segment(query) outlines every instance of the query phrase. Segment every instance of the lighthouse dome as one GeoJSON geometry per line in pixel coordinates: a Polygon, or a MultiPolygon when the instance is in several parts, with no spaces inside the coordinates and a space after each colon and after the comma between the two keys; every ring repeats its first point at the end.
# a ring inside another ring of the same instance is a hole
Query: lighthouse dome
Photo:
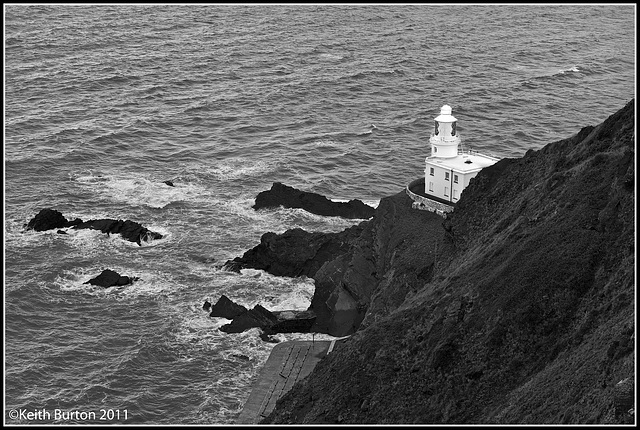
{"type": "Polygon", "coordinates": [[[452,109],[449,105],[445,105],[441,107],[441,111],[439,116],[435,118],[435,121],[449,123],[457,121],[457,119],[451,115],[452,109]]]}

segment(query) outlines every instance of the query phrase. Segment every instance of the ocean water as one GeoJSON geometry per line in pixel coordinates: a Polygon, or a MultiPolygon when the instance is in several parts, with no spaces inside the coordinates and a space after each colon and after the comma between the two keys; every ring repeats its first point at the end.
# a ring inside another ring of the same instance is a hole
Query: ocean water
{"type": "MultiPolygon", "coordinates": [[[[201,305],[225,295],[250,308],[259,303],[271,310],[307,309],[313,294],[314,280],[279,278],[251,269],[238,274],[221,270],[222,264],[256,245],[264,232],[300,227],[312,231],[339,231],[360,221],[315,216],[300,210],[281,209],[255,212],[251,207],[257,194],[277,181],[335,199],[357,198],[374,205],[422,175],[433,121],[443,104],[452,105],[464,146],[501,157],[516,157],[603,121],[635,96],[635,5],[486,5],[480,6],[390,5],[5,5],[4,279],[5,283],[5,423],[233,424],[273,344],[260,341],[258,329],[231,336],[217,330],[226,320],[209,317],[201,305]],[[67,219],[130,218],[166,237],[140,246],[96,231],[25,232],[23,226],[42,208],[57,208],[67,219]],[[106,289],[83,284],[106,268],[141,279],[133,285],[106,289]]],[[[278,339],[308,339],[310,335],[290,334],[278,339]]]]}

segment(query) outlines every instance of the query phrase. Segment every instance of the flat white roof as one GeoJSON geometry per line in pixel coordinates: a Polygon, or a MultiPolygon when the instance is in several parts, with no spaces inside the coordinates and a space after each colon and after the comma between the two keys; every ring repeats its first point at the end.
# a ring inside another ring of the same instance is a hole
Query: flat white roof
{"type": "Polygon", "coordinates": [[[445,168],[452,169],[461,173],[469,173],[495,164],[500,159],[493,157],[480,154],[461,154],[452,158],[443,158],[431,156],[427,157],[425,161],[428,164],[445,168]]]}

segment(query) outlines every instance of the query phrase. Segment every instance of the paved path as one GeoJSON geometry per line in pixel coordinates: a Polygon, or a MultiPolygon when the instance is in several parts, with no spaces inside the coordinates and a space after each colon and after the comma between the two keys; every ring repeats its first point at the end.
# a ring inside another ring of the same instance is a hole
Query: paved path
{"type": "Polygon", "coordinates": [[[290,390],[297,381],[306,377],[313,369],[317,363],[333,349],[336,340],[331,341],[289,341],[280,343],[275,346],[260,373],[246,402],[240,415],[236,421],[237,424],[254,424],[270,414],[274,408],[277,400],[290,390]]]}

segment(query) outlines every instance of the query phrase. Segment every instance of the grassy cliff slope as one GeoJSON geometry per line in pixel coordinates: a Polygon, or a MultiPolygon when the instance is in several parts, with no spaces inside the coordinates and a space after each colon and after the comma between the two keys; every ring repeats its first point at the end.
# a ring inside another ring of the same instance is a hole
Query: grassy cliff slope
{"type": "MultiPolygon", "coordinates": [[[[389,242],[399,235],[406,239],[387,246],[384,272],[376,276],[396,279],[393,289],[382,281],[372,296],[372,304],[359,330],[316,366],[314,372],[283,397],[265,423],[614,423],[629,421],[628,406],[617,394],[616,384],[627,377],[634,381],[635,355],[635,101],[630,103],[597,127],[586,127],[575,136],[545,146],[518,159],[506,159],[480,172],[464,192],[452,216],[440,225],[439,243],[422,247],[423,235],[411,235],[412,224],[387,226],[389,242]],[[410,278],[410,288],[401,288],[394,262],[401,262],[404,268],[429,268],[410,278]],[[402,289],[402,301],[390,295],[402,289]]],[[[384,227],[379,227],[376,241],[383,237],[384,227]]]]}

